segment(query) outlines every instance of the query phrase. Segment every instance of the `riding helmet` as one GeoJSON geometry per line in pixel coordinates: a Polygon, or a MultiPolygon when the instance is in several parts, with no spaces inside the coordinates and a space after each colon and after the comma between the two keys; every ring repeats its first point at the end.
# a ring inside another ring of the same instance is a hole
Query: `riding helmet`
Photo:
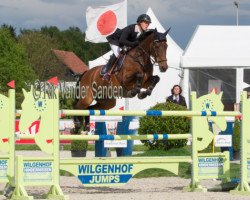
{"type": "Polygon", "coordinates": [[[149,23],[151,23],[151,19],[149,15],[145,14],[141,14],[137,19],[137,23],[140,23],[141,21],[145,21],[149,23]]]}

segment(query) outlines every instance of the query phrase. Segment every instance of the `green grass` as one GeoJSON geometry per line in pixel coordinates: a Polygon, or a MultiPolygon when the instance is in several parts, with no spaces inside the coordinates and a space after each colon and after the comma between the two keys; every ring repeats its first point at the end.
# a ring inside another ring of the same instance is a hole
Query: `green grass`
{"type": "Polygon", "coordinates": [[[188,146],[181,148],[177,148],[171,149],[167,151],[161,150],[146,150],[145,152],[138,154],[135,155],[136,157],[141,156],[147,157],[152,156],[191,156],[191,148],[188,146]]]}
{"type": "Polygon", "coordinates": [[[240,165],[235,163],[231,163],[230,166],[230,178],[240,178],[240,165]]]}
{"type": "Polygon", "coordinates": [[[145,151],[149,149],[145,146],[143,145],[134,145],[133,147],[133,151],[145,151]]]}
{"type": "Polygon", "coordinates": [[[15,149],[19,151],[25,150],[29,150],[27,151],[32,150],[40,150],[40,149],[37,145],[33,144],[35,145],[31,144],[33,145],[24,144],[26,145],[19,144],[15,146],[15,149]]]}

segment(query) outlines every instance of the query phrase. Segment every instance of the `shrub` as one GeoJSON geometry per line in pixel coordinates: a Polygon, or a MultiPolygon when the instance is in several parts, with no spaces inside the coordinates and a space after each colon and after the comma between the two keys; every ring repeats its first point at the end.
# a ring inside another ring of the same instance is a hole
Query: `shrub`
{"type": "Polygon", "coordinates": [[[63,97],[61,92],[60,91],[59,97],[60,109],[73,109],[73,105],[74,99],[70,98],[63,97]]]}
{"type": "MultiPolygon", "coordinates": [[[[163,134],[165,133],[170,134],[184,134],[189,132],[190,128],[190,119],[187,117],[175,117],[171,116],[165,117],[149,117],[148,116],[140,118],[140,127],[138,130],[139,135],[150,134],[163,134]]],[[[172,148],[177,148],[186,146],[187,140],[155,140],[153,141],[143,141],[141,142],[150,149],[164,150],[168,150],[172,148]]],[[[149,109],[153,110],[187,110],[185,107],[169,102],[165,103],[160,103],[155,105],[155,106],[149,109]]]]}
{"type": "Polygon", "coordinates": [[[74,140],[72,141],[71,142],[71,151],[76,151],[87,150],[88,145],[88,141],[74,140]]]}
{"type": "Polygon", "coordinates": [[[16,93],[16,107],[17,109],[21,109],[21,105],[24,99],[24,97],[23,93],[17,92],[16,93]]]}
{"type": "Polygon", "coordinates": [[[236,119],[234,123],[233,136],[233,150],[235,151],[239,151],[240,149],[240,120],[238,119],[236,119]]]}

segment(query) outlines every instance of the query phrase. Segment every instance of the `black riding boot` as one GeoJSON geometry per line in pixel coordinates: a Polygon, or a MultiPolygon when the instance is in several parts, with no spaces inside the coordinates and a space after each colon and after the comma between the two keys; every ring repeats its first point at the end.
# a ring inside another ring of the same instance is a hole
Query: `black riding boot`
{"type": "Polygon", "coordinates": [[[116,60],[116,57],[113,53],[110,57],[110,58],[107,64],[103,66],[102,71],[101,69],[100,75],[102,76],[108,73],[109,71],[112,67],[116,60]]]}

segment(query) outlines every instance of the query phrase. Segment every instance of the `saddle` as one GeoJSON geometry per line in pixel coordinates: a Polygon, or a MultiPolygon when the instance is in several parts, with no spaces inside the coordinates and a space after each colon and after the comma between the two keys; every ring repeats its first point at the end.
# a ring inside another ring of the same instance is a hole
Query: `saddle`
{"type": "Polygon", "coordinates": [[[118,73],[120,70],[126,56],[126,54],[124,54],[120,53],[117,59],[115,57],[113,53],[113,56],[114,58],[111,57],[107,65],[103,65],[102,68],[103,71],[108,70],[104,73],[103,77],[103,80],[110,81],[111,75],[112,74],[118,73]],[[107,66],[108,64],[109,66],[109,67],[107,66]],[[107,69],[104,68],[106,67],[107,69]]]}
{"type": "Polygon", "coordinates": [[[126,56],[126,51],[124,51],[123,48],[119,55],[117,59],[116,60],[114,53],[111,57],[107,65],[102,66],[102,70],[106,71],[105,70],[105,67],[109,66],[108,72],[105,72],[104,76],[103,74],[103,80],[111,81],[110,80],[110,75],[113,74],[119,73],[119,71],[120,71],[126,56]]]}

